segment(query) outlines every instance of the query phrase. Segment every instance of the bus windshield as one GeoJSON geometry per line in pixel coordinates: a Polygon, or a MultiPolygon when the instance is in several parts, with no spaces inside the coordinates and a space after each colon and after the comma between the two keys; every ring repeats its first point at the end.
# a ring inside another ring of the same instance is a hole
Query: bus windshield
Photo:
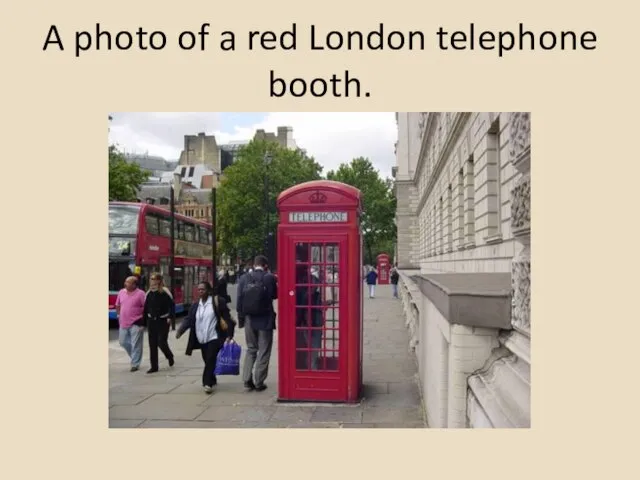
{"type": "Polygon", "coordinates": [[[109,205],[109,234],[122,235],[136,235],[138,228],[138,222],[140,207],[136,206],[120,205],[109,205]]]}

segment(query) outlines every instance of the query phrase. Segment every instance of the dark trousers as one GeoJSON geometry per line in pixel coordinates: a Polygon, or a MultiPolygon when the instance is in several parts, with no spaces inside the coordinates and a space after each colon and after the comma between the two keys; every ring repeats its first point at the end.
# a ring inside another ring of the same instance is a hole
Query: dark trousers
{"type": "Polygon", "coordinates": [[[149,320],[148,325],[148,332],[150,355],[150,361],[152,369],[158,369],[158,348],[162,351],[167,360],[171,360],[174,356],[169,347],[168,342],[168,338],[170,325],[167,323],[167,319],[160,319],[149,320]]]}
{"type": "Polygon", "coordinates": [[[217,357],[222,346],[222,343],[218,338],[201,345],[201,352],[203,360],[205,364],[203,372],[202,381],[203,386],[212,386],[216,385],[217,381],[215,374],[215,370],[217,361],[217,357]]]}

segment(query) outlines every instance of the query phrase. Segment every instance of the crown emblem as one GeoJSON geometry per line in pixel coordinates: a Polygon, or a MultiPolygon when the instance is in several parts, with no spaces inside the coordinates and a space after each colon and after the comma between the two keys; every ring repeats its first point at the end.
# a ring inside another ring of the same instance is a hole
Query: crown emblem
{"type": "Polygon", "coordinates": [[[309,200],[312,203],[316,204],[321,203],[325,203],[327,200],[327,196],[318,191],[317,190],[314,194],[310,195],[309,200]]]}

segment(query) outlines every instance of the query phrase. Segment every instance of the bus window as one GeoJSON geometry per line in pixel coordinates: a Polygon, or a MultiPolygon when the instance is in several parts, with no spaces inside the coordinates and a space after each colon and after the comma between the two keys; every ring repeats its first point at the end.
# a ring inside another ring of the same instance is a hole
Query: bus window
{"type": "Polygon", "coordinates": [[[194,232],[195,226],[192,224],[185,223],[185,240],[188,241],[193,242],[194,240],[194,232]]]}
{"type": "Polygon", "coordinates": [[[175,287],[181,287],[183,284],[183,279],[184,273],[183,275],[183,270],[180,266],[175,269],[174,279],[175,277],[175,287]]]}
{"type": "Polygon", "coordinates": [[[148,213],[145,217],[145,225],[147,233],[153,235],[158,235],[159,231],[158,220],[158,218],[148,213]]]}
{"type": "Polygon", "coordinates": [[[171,277],[169,274],[169,258],[167,257],[161,257],[159,262],[160,272],[162,274],[164,283],[166,287],[170,288],[171,286],[171,277]]]}
{"type": "Polygon", "coordinates": [[[140,207],[136,206],[113,205],[109,205],[109,234],[132,235],[136,235],[138,228],[138,216],[140,207]]]}
{"type": "Polygon", "coordinates": [[[210,231],[208,231],[208,245],[213,245],[212,232],[210,231]]]}
{"type": "Polygon", "coordinates": [[[164,236],[165,237],[171,237],[171,223],[170,219],[166,218],[161,218],[159,221],[159,229],[160,235],[164,236]]]}
{"type": "Polygon", "coordinates": [[[200,241],[200,233],[199,226],[195,225],[194,228],[194,241],[197,243],[201,242],[200,241]]]}
{"type": "Polygon", "coordinates": [[[185,226],[183,221],[176,221],[176,223],[177,233],[176,238],[183,240],[185,239],[185,226]]]}

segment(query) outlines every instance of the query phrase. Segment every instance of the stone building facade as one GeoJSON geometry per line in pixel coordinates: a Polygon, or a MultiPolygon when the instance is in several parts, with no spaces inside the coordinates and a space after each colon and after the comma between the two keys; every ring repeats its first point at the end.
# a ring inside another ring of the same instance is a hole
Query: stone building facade
{"type": "MultiPolygon", "coordinates": [[[[227,144],[218,144],[215,135],[207,135],[203,131],[195,135],[184,135],[184,148],[181,152],[178,165],[183,166],[203,165],[208,169],[217,172],[222,172],[225,167],[233,163],[237,157],[237,153],[241,147],[249,142],[249,140],[237,141],[227,144]],[[226,156],[229,160],[224,162],[226,156]]],[[[288,126],[279,126],[276,133],[267,132],[263,129],[256,130],[253,139],[270,141],[278,143],[280,146],[291,149],[298,149],[297,145],[293,137],[293,128],[288,126]]]]}
{"type": "Polygon", "coordinates": [[[208,170],[220,171],[220,149],[214,135],[207,135],[203,132],[196,135],[184,135],[184,148],[181,152],[178,165],[181,166],[204,165],[208,170]]]}
{"type": "Polygon", "coordinates": [[[518,112],[398,112],[397,164],[394,169],[397,204],[397,262],[400,269],[402,299],[411,335],[411,346],[417,357],[427,417],[431,426],[452,428],[479,427],[528,427],[530,423],[530,176],[530,114],[518,112]]]}

